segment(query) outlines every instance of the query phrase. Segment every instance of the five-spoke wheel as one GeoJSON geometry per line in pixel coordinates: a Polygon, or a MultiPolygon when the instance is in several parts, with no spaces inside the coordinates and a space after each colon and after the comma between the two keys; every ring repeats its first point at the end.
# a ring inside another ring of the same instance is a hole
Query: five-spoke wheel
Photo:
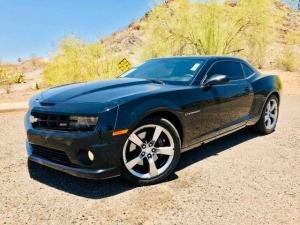
{"type": "Polygon", "coordinates": [[[275,95],[272,95],[267,101],[264,107],[263,112],[260,119],[255,126],[256,129],[260,132],[264,134],[268,134],[274,131],[275,129],[278,117],[279,100],[278,99],[275,95]]]}
{"type": "Polygon", "coordinates": [[[270,99],[265,108],[265,115],[264,119],[265,125],[267,129],[272,129],[275,125],[277,120],[277,116],[278,110],[277,111],[278,106],[277,101],[274,99],[270,99]]]}
{"type": "Polygon", "coordinates": [[[159,182],[171,173],[174,169],[178,161],[180,152],[180,139],[176,129],[168,120],[156,118],[152,118],[145,121],[132,131],[125,143],[123,149],[123,153],[122,157],[124,166],[125,177],[136,183],[145,185],[159,182]]]}

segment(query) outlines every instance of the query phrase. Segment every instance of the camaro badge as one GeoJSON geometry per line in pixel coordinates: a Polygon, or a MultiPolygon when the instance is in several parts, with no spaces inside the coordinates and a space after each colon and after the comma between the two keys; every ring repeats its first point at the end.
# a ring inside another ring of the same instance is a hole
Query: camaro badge
{"type": "Polygon", "coordinates": [[[185,113],[185,116],[188,116],[199,113],[201,111],[199,110],[195,111],[193,111],[191,112],[185,113]]]}

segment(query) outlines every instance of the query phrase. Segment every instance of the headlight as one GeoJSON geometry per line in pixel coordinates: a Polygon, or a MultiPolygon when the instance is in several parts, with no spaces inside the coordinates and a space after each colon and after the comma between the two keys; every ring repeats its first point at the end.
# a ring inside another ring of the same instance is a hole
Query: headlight
{"type": "Polygon", "coordinates": [[[98,117],[86,116],[70,116],[69,120],[70,122],[69,126],[72,128],[79,129],[88,129],[93,128],[97,125],[98,121],[98,117]]]}
{"type": "Polygon", "coordinates": [[[36,104],[37,104],[39,97],[40,94],[35,94],[37,95],[32,96],[29,101],[28,104],[29,108],[31,108],[36,104]]]}

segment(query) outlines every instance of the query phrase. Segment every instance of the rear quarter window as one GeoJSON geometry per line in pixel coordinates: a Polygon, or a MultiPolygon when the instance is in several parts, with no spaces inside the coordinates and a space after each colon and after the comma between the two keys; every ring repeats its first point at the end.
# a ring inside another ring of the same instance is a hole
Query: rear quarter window
{"type": "Polygon", "coordinates": [[[249,77],[251,75],[255,73],[255,71],[251,68],[245,64],[243,63],[242,62],[242,66],[244,73],[245,77],[249,77]]]}

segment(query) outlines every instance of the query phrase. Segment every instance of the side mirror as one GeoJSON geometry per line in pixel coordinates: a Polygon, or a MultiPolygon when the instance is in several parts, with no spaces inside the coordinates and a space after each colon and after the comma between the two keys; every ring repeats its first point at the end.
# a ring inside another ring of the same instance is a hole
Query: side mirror
{"type": "Polygon", "coordinates": [[[227,76],[226,75],[216,74],[212,76],[205,81],[204,82],[202,85],[202,87],[206,88],[210,88],[211,86],[224,84],[228,82],[229,80],[227,76]]]}

